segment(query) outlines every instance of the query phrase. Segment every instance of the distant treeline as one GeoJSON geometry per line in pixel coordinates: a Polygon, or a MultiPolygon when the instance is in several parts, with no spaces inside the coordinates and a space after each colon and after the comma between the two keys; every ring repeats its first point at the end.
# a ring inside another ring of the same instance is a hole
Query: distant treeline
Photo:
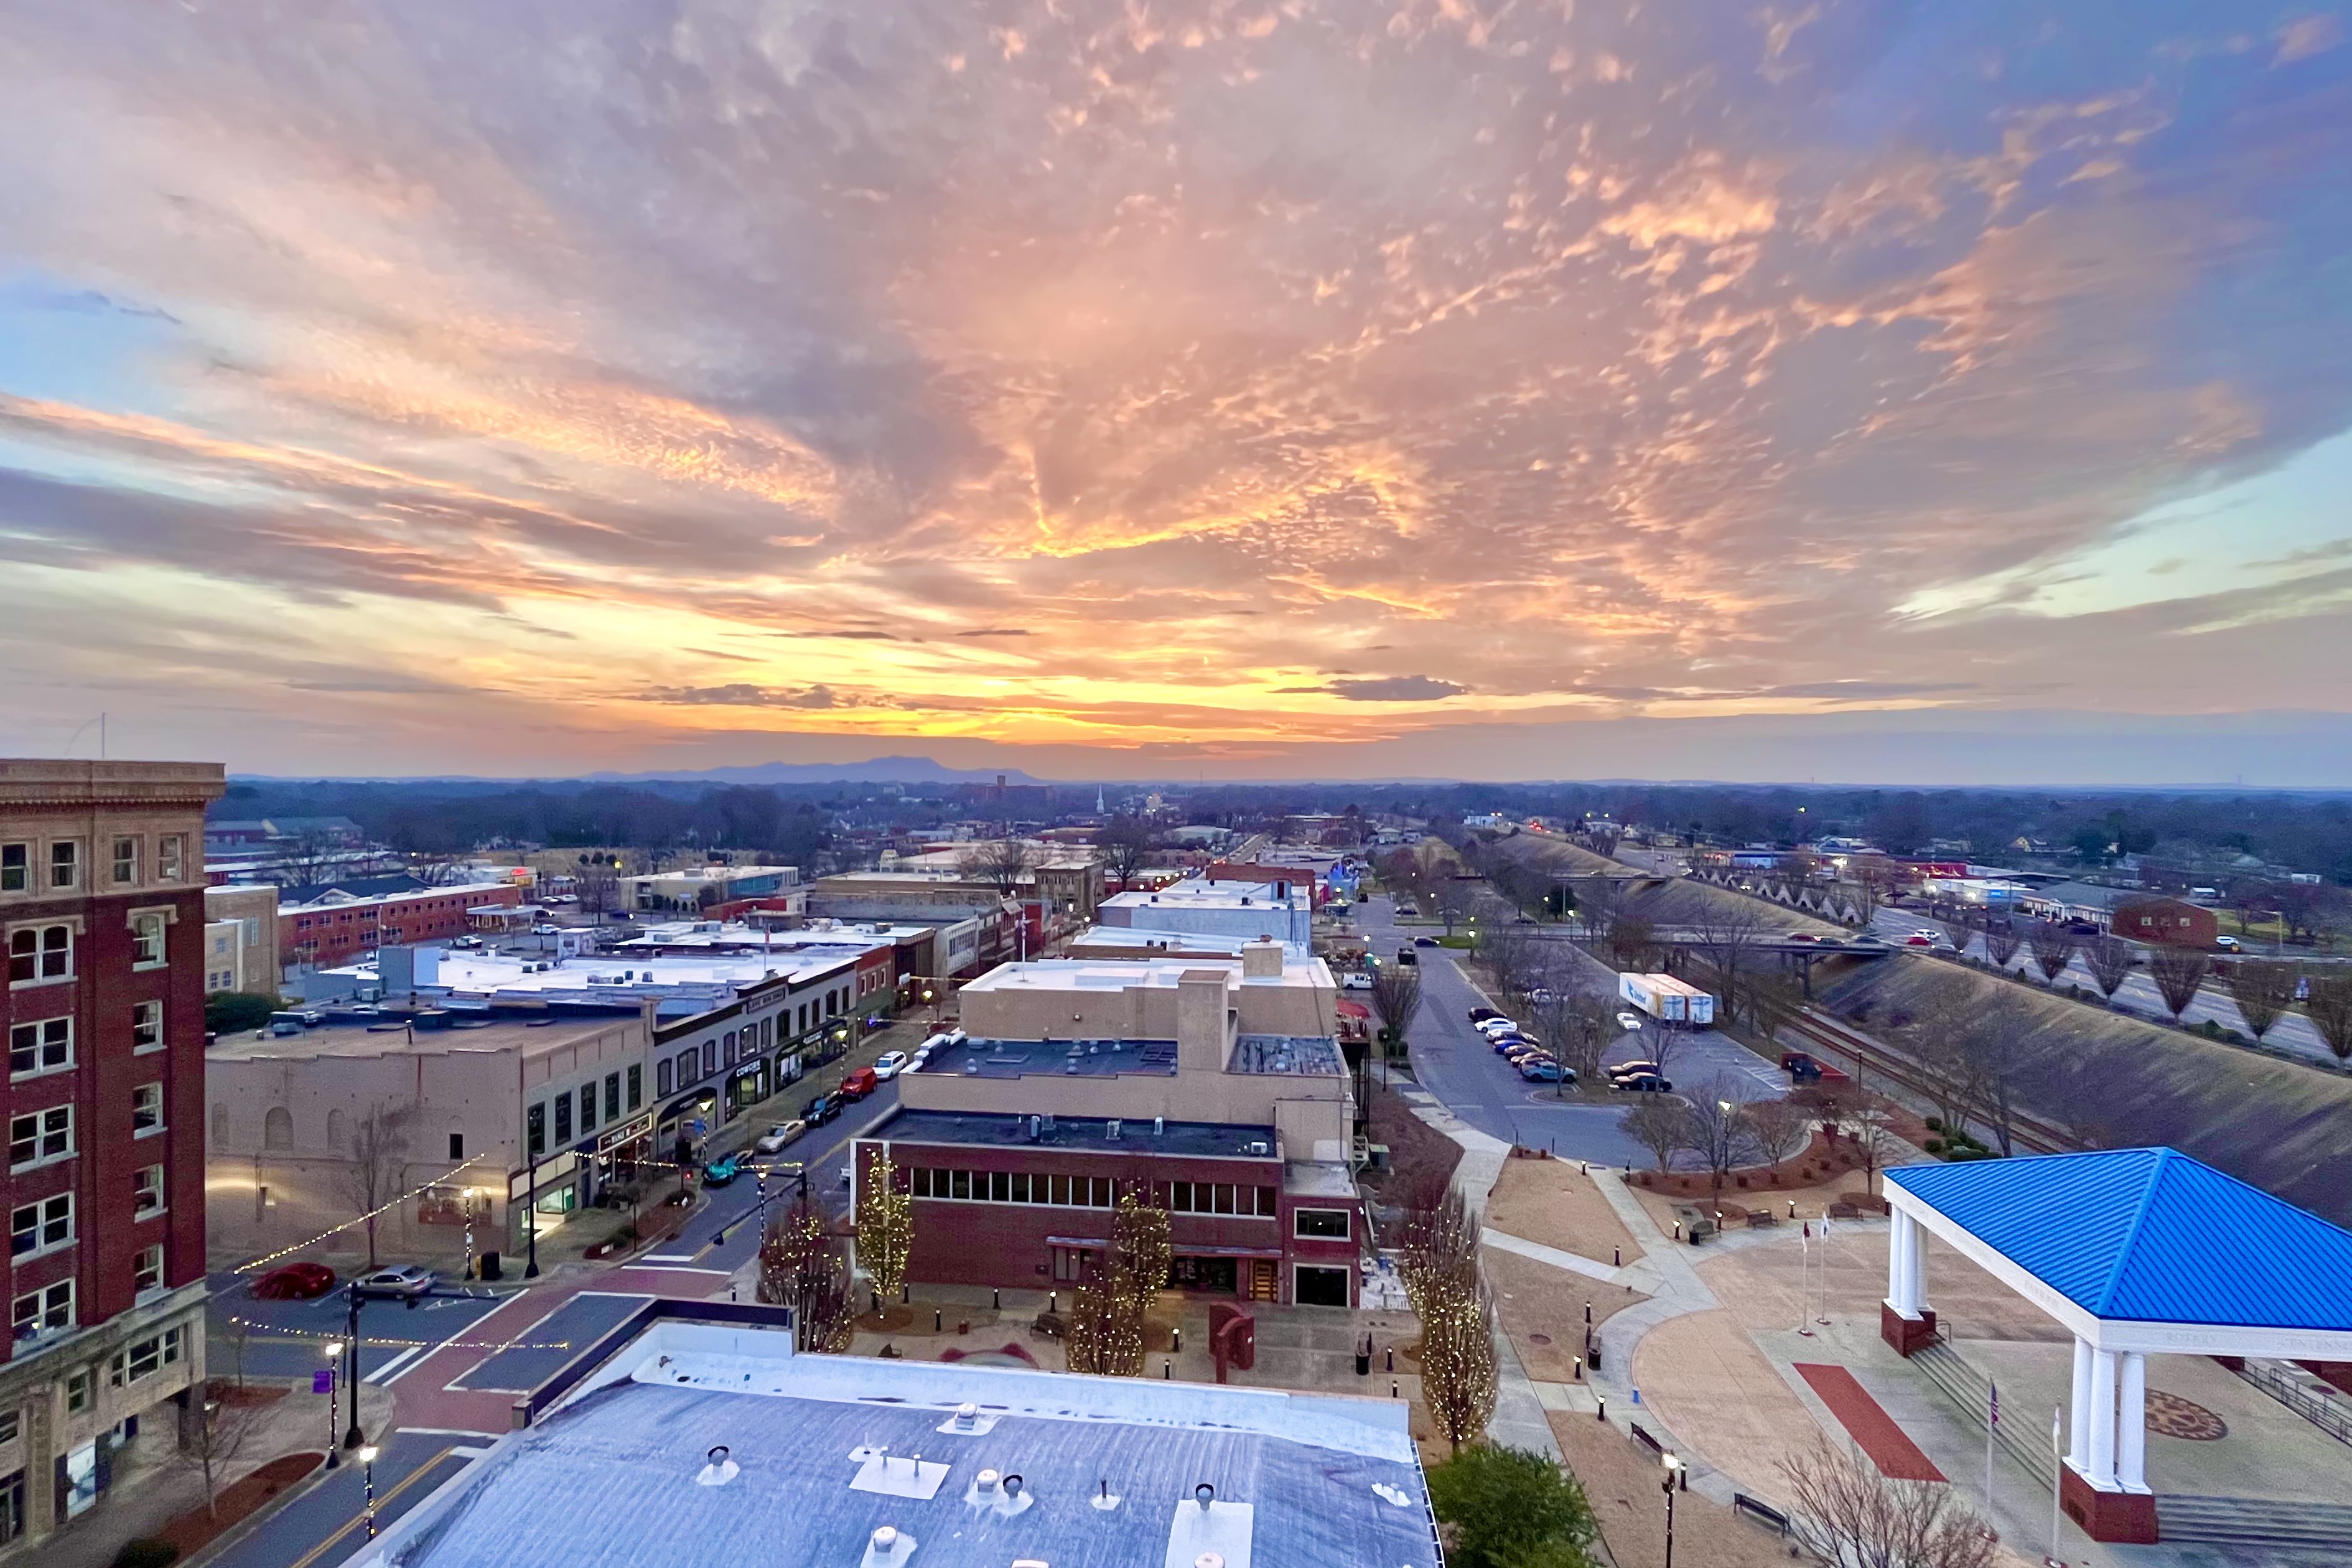
{"type": "Polygon", "coordinates": [[[247,818],[291,816],[343,816],[359,824],[372,839],[416,855],[460,854],[491,845],[609,846],[659,850],[690,847],[753,853],[786,864],[813,866],[830,846],[834,812],[814,799],[791,799],[778,788],[587,784],[483,786],[431,782],[349,784],[328,782],[295,784],[237,783],[213,809],[213,817],[247,818]]]}

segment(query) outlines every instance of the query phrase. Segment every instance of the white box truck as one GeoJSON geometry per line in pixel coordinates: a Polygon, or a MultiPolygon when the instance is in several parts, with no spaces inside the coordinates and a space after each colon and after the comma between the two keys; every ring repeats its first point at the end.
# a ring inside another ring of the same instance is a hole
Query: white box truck
{"type": "Polygon", "coordinates": [[[1715,1001],[1713,995],[1668,974],[1625,973],[1620,974],[1619,995],[1653,1019],[1709,1027],[1714,1021],[1715,1001]]]}

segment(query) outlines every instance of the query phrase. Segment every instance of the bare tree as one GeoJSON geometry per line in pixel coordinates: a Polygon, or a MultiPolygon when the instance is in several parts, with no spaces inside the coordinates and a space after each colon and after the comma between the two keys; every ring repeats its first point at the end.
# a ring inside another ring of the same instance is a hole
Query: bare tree
{"type": "Polygon", "coordinates": [[[400,1191],[410,1143],[410,1131],[416,1116],[415,1105],[391,1107],[379,1103],[362,1115],[347,1138],[340,1180],[342,1192],[363,1226],[371,1270],[378,1265],[378,1224],[382,1211],[400,1191]]]}
{"type": "Polygon", "coordinates": [[[1433,889],[1437,912],[1444,921],[1445,936],[1452,937],[1457,922],[1465,919],[1474,911],[1478,883],[1475,880],[1440,873],[1433,889]]]}
{"type": "Polygon", "coordinates": [[[192,1389],[179,1422],[179,1461],[200,1476],[208,1518],[215,1518],[221,1479],[254,1431],[258,1406],[230,1404],[217,1385],[208,1383],[192,1389]]]}
{"type": "Polygon", "coordinates": [[[2308,982],[2309,994],[2305,1005],[2306,1013],[2323,1040],[2340,1061],[2352,1060],[2352,971],[2338,968],[2323,974],[2315,973],[2308,982]]]}
{"type": "Polygon", "coordinates": [[[2032,929],[2030,939],[2033,961],[2045,981],[2054,984],[2072,962],[2077,944],[2074,934],[2058,922],[2045,921],[2039,923],[2032,929]]]}
{"type": "Polygon", "coordinates": [[[1982,935],[1987,955],[1996,967],[2006,971],[2021,945],[2022,936],[2013,920],[2004,919],[1997,921],[1988,920],[1982,935]]]}
{"type": "Polygon", "coordinates": [[[601,915],[617,907],[620,894],[619,879],[609,863],[601,858],[581,868],[575,878],[579,910],[585,913],[601,915]]]}
{"type": "Polygon", "coordinates": [[[1590,1083],[1597,1078],[1612,1029],[1612,1011],[1606,1000],[1592,993],[1577,991],[1559,993],[1533,1008],[1531,1021],[1537,1034],[1566,1067],[1576,1073],[1580,1083],[1590,1083]]]}
{"type": "Polygon", "coordinates": [[[2243,959],[2234,964],[2228,983],[2231,994],[2249,1031],[2259,1043],[2284,1013],[2292,1007],[2297,986],[2298,974],[2295,964],[2274,960],[2243,959]]]}
{"type": "Polygon", "coordinates": [[[1421,1007],[1423,986],[1418,964],[1381,963],[1372,967],[1371,1006],[1382,1025],[1384,1058],[1393,1059],[1407,1044],[1407,1029],[1421,1007]]]}
{"type": "Polygon", "coordinates": [[[1036,866],[1034,847],[1025,840],[1009,837],[982,841],[959,858],[959,868],[968,879],[992,886],[1005,898],[1016,898],[1036,866]]]}
{"type": "Polygon", "coordinates": [[[1604,942],[1613,965],[1622,972],[1641,971],[1654,960],[1655,947],[1651,922],[1640,917],[1618,916],[1610,924],[1604,942]]]}
{"type": "Polygon", "coordinates": [[[1715,973],[1722,1010],[1727,1018],[1738,1017],[1741,1000],[1742,972],[1748,958],[1771,931],[1771,912],[1753,900],[1709,896],[1693,928],[1699,948],[1715,973]]]}
{"type": "Polygon", "coordinates": [[[1938,912],[1936,918],[1960,955],[1964,956],[1978,928],[1978,921],[1973,911],[1964,905],[1954,905],[1948,910],[1938,912]]]}
{"type": "Polygon", "coordinates": [[[1790,1485],[1795,1505],[1790,1513],[1792,1533],[1822,1562],[1855,1568],[1990,1568],[2001,1559],[1998,1536],[1983,1521],[1955,1501],[1956,1489],[1926,1481],[1889,1479],[1875,1465],[1816,1436],[1811,1449],[1779,1465],[1790,1485]]]}
{"type": "Polygon", "coordinates": [[[1709,1173],[1714,1202],[1720,1205],[1722,1191],[1732,1172],[1756,1156],[1757,1145],[1743,1102],[1735,1098],[1737,1091],[1727,1080],[1717,1079],[1691,1094],[1685,1114],[1685,1147],[1697,1155],[1709,1173]]]}
{"type": "Polygon", "coordinates": [[[2021,1076],[2031,1057],[2034,1026],[2031,1009],[2011,990],[1975,1010],[1959,1030],[1954,1044],[1982,1117],[1992,1131],[2001,1155],[2011,1156],[2021,1076]]]}
{"type": "Polygon", "coordinates": [[[1104,856],[1106,871],[1125,889],[1129,888],[1153,851],[1160,847],[1159,835],[1140,817],[1124,815],[1113,817],[1096,833],[1095,847],[1104,856]]]}
{"type": "Polygon", "coordinates": [[[2178,1024],[2184,1011],[2196,998],[2210,963],[2203,951],[2176,946],[2164,946],[2153,951],[2147,964],[2164,1003],[2178,1024]]]}
{"type": "Polygon", "coordinates": [[[1674,1155],[1687,1146],[1690,1134],[1686,1110],[1683,1105],[1662,1095],[1645,1094],[1619,1124],[1624,1133],[1652,1155],[1660,1173],[1669,1170],[1674,1155]]]}
{"type": "Polygon", "coordinates": [[[1751,1101],[1746,1108],[1746,1125],[1759,1154],[1768,1162],[1777,1180],[1779,1163],[1802,1150],[1810,1141],[1814,1117],[1805,1106],[1785,1097],[1751,1101]]]}
{"type": "Polygon", "coordinates": [[[2084,950],[2084,963],[2105,997],[2111,999],[2128,977],[2135,960],[2134,951],[2129,943],[2111,934],[2103,934],[2087,943],[2084,950]]]}
{"type": "Polygon", "coordinates": [[[1857,1151],[1861,1154],[1865,1173],[1865,1190],[1874,1195],[1876,1173],[1895,1146],[1891,1115],[1884,1106],[1873,1100],[1864,1100],[1853,1114],[1852,1133],[1857,1151]]]}
{"type": "Polygon", "coordinates": [[[1604,859],[1613,859],[1620,841],[1620,836],[1614,828],[1602,826],[1588,828],[1583,837],[1591,852],[1604,859]]]}
{"type": "Polygon", "coordinates": [[[279,848],[272,878],[282,888],[313,887],[328,879],[339,858],[341,846],[334,836],[312,827],[295,835],[279,848]]]}
{"type": "Polygon", "coordinates": [[[1576,909],[1589,939],[1598,941],[1608,937],[1614,923],[1621,902],[1619,883],[1605,876],[1591,876],[1571,883],[1570,888],[1576,909]]]}

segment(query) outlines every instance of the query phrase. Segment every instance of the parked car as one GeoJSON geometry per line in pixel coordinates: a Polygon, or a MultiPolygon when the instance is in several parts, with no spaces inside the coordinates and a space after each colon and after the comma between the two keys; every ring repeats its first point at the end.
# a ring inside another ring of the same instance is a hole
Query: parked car
{"type": "Polygon", "coordinates": [[[313,1262],[304,1261],[287,1265],[265,1274],[253,1287],[252,1293],[256,1298],[265,1300],[313,1300],[324,1295],[335,1286],[338,1277],[331,1268],[313,1262]]]}
{"type": "Polygon", "coordinates": [[[1533,1082],[1574,1082],[1574,1074],[1549,1057],[1533,1058],[1518,1064],[1518,1070],[1523,1079],[1533,1082]]]}
{"type": "Polygon", "coordinates": [[[1400,948],[1397,954],[1397,963],[1401,965],[1417,965],[1417,957],[1412,948],[1408,946],[1400,948]]]}
{"type": "Polygon", "coordinates": [[[1630,1011],[1623,1011],[1615,1015],[1615,1021],[1622,1029],[1631,1032],[1636,1032],[1643,1028],[1645,1021],[1642,1015],[1630,1011]]]}
{"type": "Polygon", "coordinates": [[[2236,952],[2241,951],[2242,945],[2237,937],[2222,933],[2215,938],[2215,946],[2221,951],[2227,952],[2236,952]]]}
{"type": "Polygon", "coordinates": [[[872,1070],[877,1081],[886,1081],[898,1074],[907,1065],[908,1058],[906,1052],[894,1050],[881,1055],[873,1065],[872,1070]]]}
{"type": "Polygon", "coordinates": [[[1787,940],[1792,942],[1817,943],[1822,939],[1811,932],[1798,931],[1790,933],[1787,940]]]}
{"type": "Polygon", "coordinates": [[[1434,948],[1441,945],[1438,939],[1427,936],[1422,936],[1414,938],[1414,947],[1434,948]]]}
{"type": "Polygon", "coordinates": [[[803,1110],[801,1120],[805,1127],[812,1128],[822,1126],[837,1118],[845,1103],[837,1095],[821,1094],[813,1100],[803,1110]]]}
{"type": "Polygon", "coordinates": [[[1657,1062],[1643,1059],[1637,1059],[1611,1065],[1605,1069],[1612,1078],[1624,1076],[1656,1075],[1660,1069],[1657,1062]]]}
{"type": "Polygon", "coordinates": [[[1614,1090],[1628,1092],[1671,1092],[1674,1085],[1668,1080],[1652,1072],[1612,1078],[1611,1088],[1614,1090]]]}
{"type": "Polygon", "coordinates": [[[1819,1061],[1809,1053],[1799,1051],[1783,1052],[1780,1061],[1781,1069],[1789,1073],[1793,1082],[1800,1084],[1825,1082],[1834,1083],[1849,1081],[1849,1075],[1832,1065],[1819,1061]]]}
{"type": "Polygon", "coordinates": [[[1518,1026],[1515,1021],[1500,1015],[1494,1015],[1478,1022],[1475,1026],[1482,1033],[1490,1037],[1496,1033],[1517,1032],[1518,1026]]]}
{"type": "Polygon", "coordinates": [[[1929,933],[1916,932],[1906,939],[1905,945],[1916,948],[1929,949],[1937,945],[1939,939],[1929,933]]]}
{"type": "Polygon", "coordinates": [[[730,1184],[741,1173],[740,1155],[730,1153],[714,1162],[706,1163],[702,1174],[702,1181],[706,1187],[718,1187],[730,1184]]]}
{"type": "Polygon", "coordinates": [[[840,1093],[851,1100],[861,1100],[872,1094],[882,1080],[873,1068],[860,1068],[846,1075],[840,1087],[840,1093]]]}
{"type": "Polygon", "coordinates": [[[1394,913],[1399,917],[1416,917],[1418,913],[1417,907],[1412,904],[1400,901],[1396,904],[1394,913]]]}
{"type": "Polygon", "coordinates": [[[541,923],[531,927],[531,935],[545,936],[557,934],[561,928],[551,923],[541,923]]]}
{"type": "Polygon", "coordinates": [[[1342,973],[1339,980],[1339,988],[1347,990],[1370,990],[1373,988],[1373,977],[1368,973],[1358,971],[1342,973]]]}
{"type": "Polygon", "coordinates": [[[415,1265],[402,1264],[384,1267],[360,1277],[355,1282],[362,1291],[420,1297],[430,1289],[435,1280],[435,1274],[415,1265]]]}
{"type": "Polygon", "coordinates": [[[1529,1045],[1525,1037],[1515,1032],[1504,1032],[1486,1037],[1496,1054],[1507,1054],[1513,1047],[1529,1045]]]}
{"type": "Polygon", "coordinates": [[[1475,1026],[1481,1025],[1487,1021],[1505,1017],[1499,1010],[1486,1006],[1472,1006],[1468,1011],[1469,1021],[1475,1026]]]}
{"type": "Polygon", "coordinates": [[[793,1120],[771,1126],[767,1131],[755,1141],[754,1147],[758,1152],[772,1153],[782,1150],[799,1139],[806,1131],[807,1122],[803,1120],[793,1120]]]}

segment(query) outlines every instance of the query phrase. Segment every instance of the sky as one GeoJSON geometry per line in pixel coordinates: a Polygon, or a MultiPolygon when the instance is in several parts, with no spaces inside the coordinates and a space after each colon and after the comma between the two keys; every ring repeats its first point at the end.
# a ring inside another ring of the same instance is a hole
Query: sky
{"type": "Polygon", "coordinates": [[[52,756],[109,754],[207,757],[250,773],[547,774],[921,753],[1066,777],[1813,777],[1859,782],[2352,784],[2352,27],[2313,0],[1642,5],[1622,0],[597,0],[261,5],[12,0],[0,42],[1,749],[52,756]]]}

